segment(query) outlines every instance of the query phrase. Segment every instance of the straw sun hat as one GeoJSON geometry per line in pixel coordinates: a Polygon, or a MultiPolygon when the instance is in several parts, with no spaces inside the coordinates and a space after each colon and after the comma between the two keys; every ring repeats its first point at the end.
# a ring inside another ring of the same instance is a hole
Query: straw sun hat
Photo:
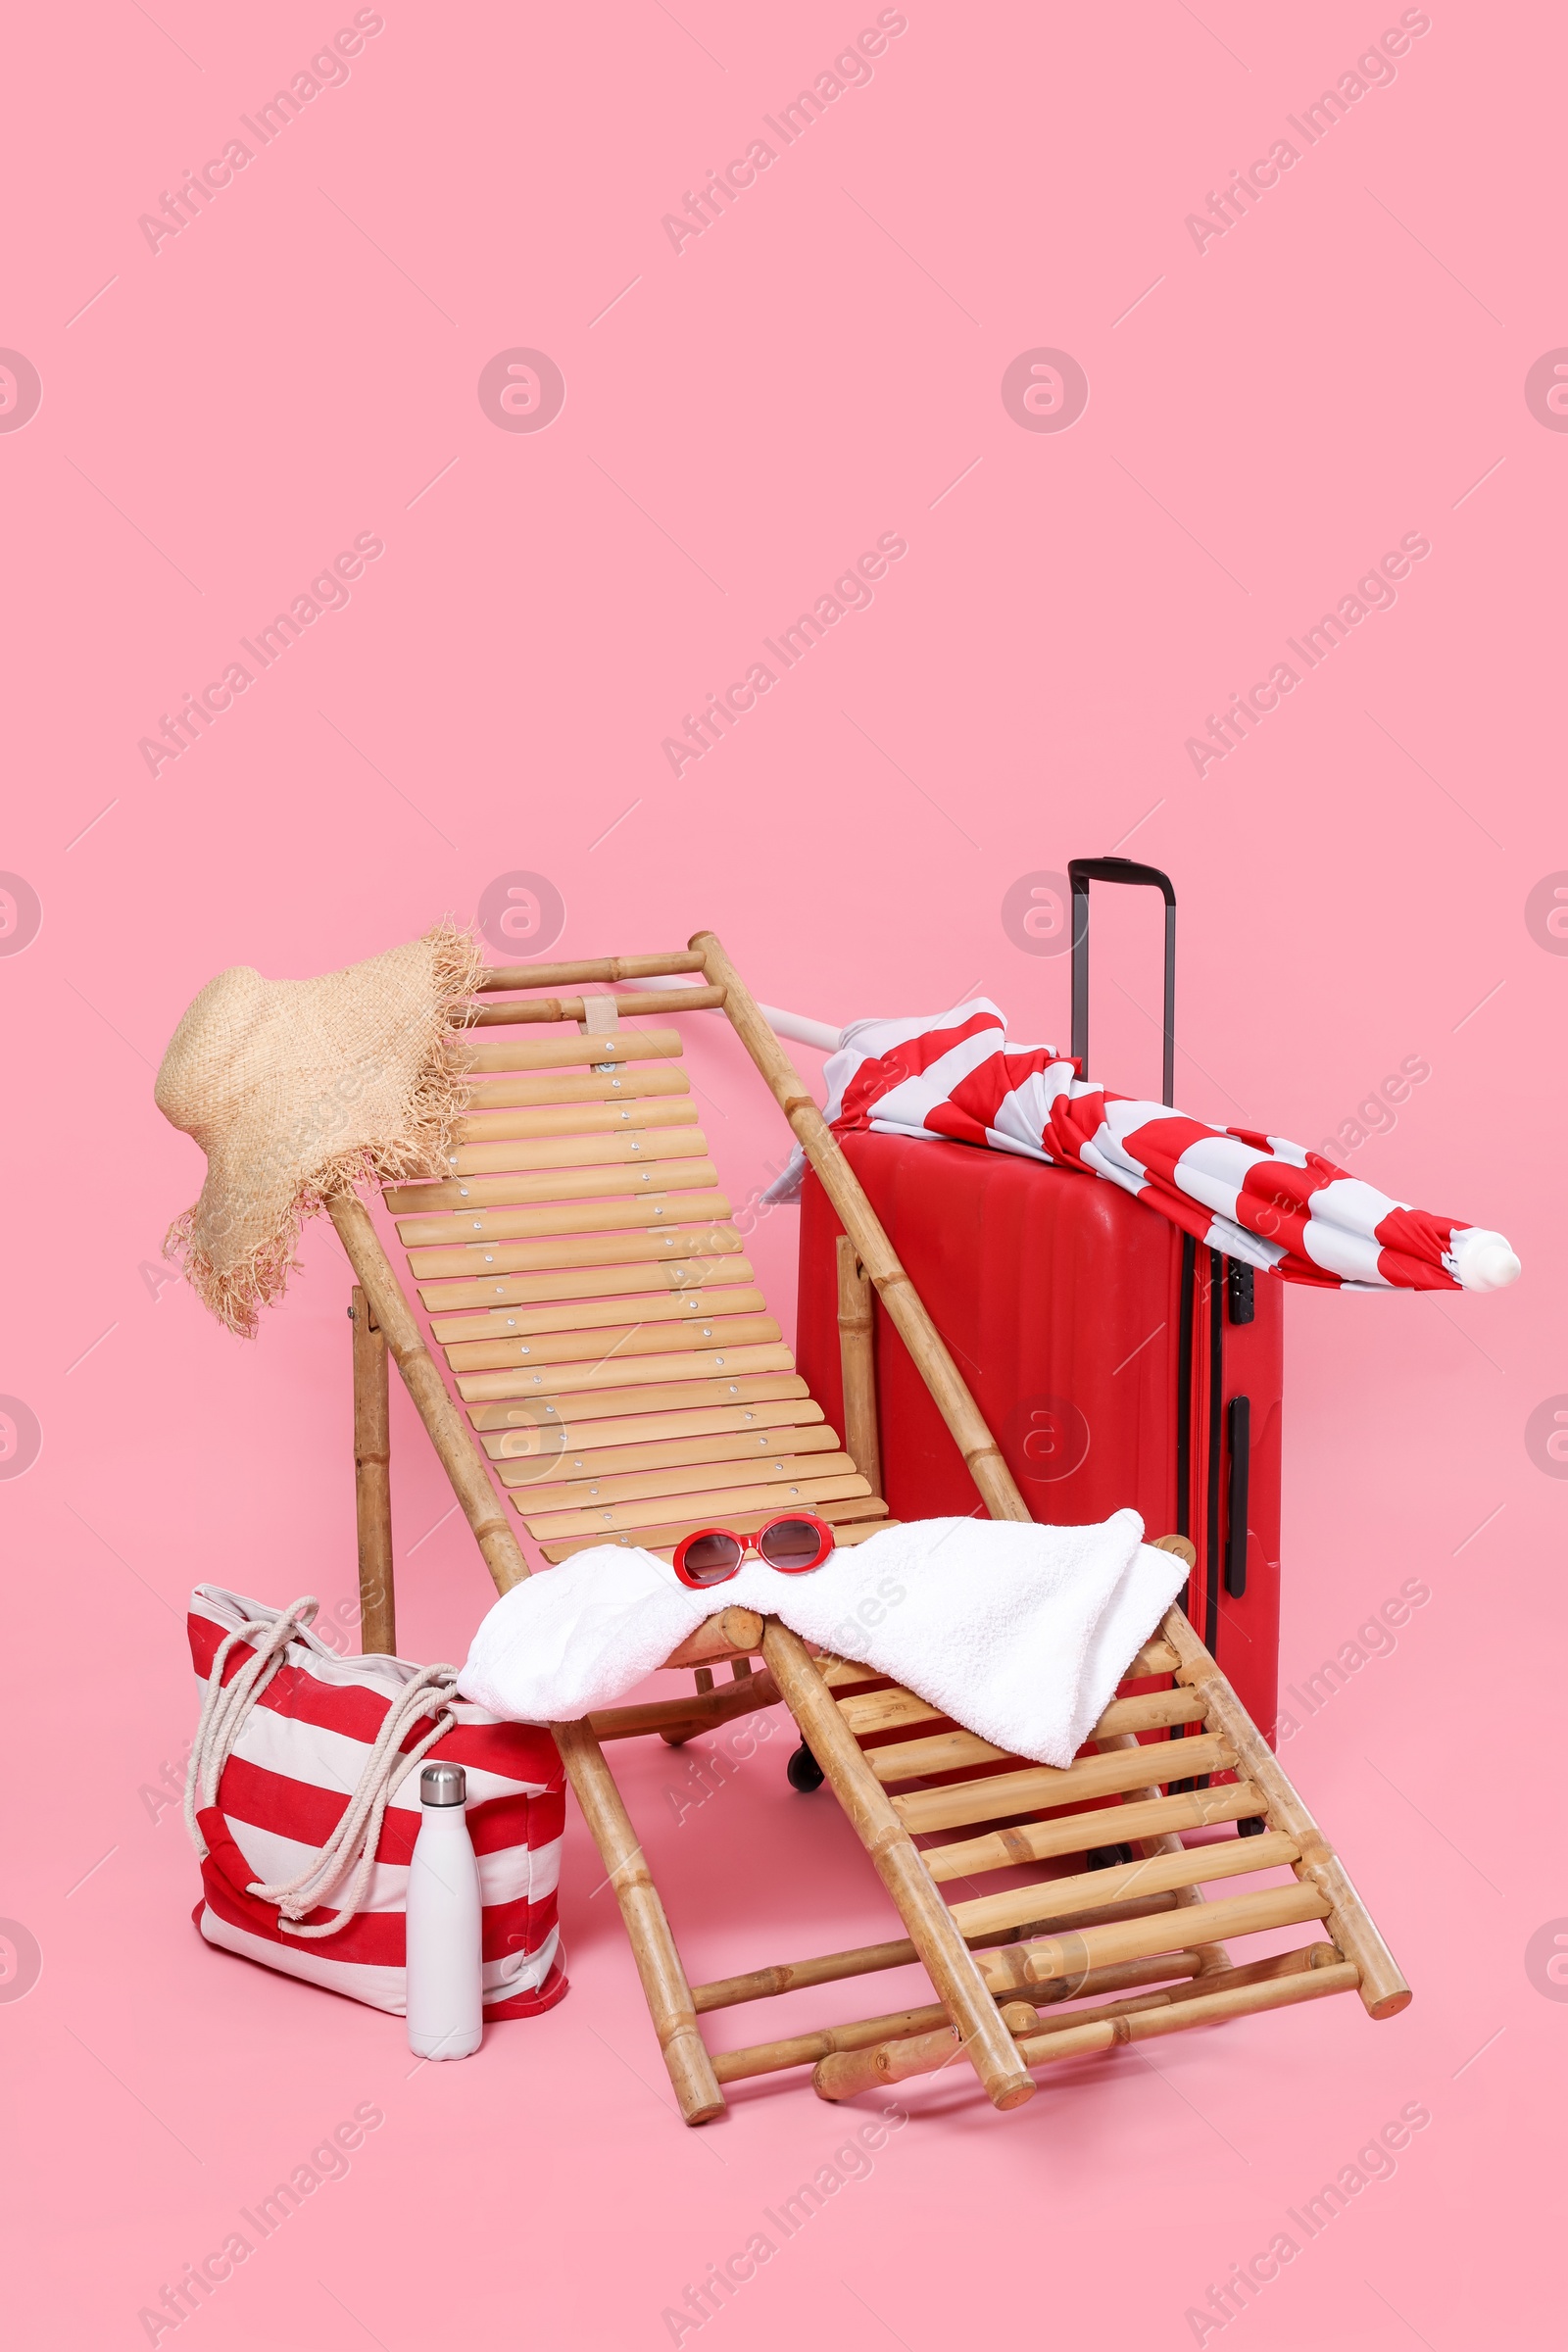
{"type": "Polygon", "coordinates": [[[254,1337],[260,1307],[282,1295],[304,1221],[330,1192],[360,1181],[438,1174],[462,1102],[461,1059],[449,1054],[452,1022],[463,1017],[483,960],[474,939],[448,924],[356,965],[315,979],[269,981],[251,967],[235,967],[211,980],[183,1014],[159,1069],[154,1097],[163,1114],[201,1145],[209,1165],[199,1199],[171,1228],[165,1246],[208,1307],[235,1333],[254,1337]]]}

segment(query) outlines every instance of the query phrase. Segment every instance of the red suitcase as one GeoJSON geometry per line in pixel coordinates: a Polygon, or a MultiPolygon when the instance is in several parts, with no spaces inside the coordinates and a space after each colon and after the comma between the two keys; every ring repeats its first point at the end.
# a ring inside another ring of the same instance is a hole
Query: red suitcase
{"type": "MultiPolygon", "coordinates": [[[[1274,1727],[1277,1710],[1283,1285],[1199,1245],[1117,1187],[1085,1174],[947,1141],[854,1133],[843,1148],[972,1391],[1036,1518],[1080,1525],[1131,1504],[1152,1535],[1174,1531],[1191,1537],[1200,1560],[1187,1596],[1187,1611],[1259,1727],[1274,1727]]],[[[875,1349],[883,1489],[897,1518],[977,1513],[973,1482],[891,1320],[876,1311],[875,1349]]],[[[797,1351],[800,1370],[835,1425],[843,1428],[835,1244],[840,1227],[816,1178],[808,1173],[803,1198],[797,1351]]],[[[1073,1053],[1087,1066],[1088,886],[1093,879],[1158,886],[1167,906],[1164,1101],[1171,1102],[1174,894],[1165,875],[1123,859],[1073,860],[1073,1053]]]]}

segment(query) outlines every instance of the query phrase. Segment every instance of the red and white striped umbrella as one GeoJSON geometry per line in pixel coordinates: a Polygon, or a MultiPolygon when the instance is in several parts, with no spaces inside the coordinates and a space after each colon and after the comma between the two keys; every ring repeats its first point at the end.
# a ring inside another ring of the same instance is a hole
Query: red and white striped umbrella
{"type": "MultiPolygon", "coordinates": [[[[1126,1098],[1077,1075],[1076,1064],[1051,1047],[1010,1045],[1004,1016],[991,1001],[979,998],[935,1017],[858,1020],[844,1030],[825,1067],[829,1121],[839,1133],[868,1130],[961,1141],[1086,1172],[1120,1186],[1201,1243],[1260,1270],[1318,1287],[1496,1290],[1517,1279],[1520,1263],[1502,1235],[1398,1202],[1321,1156],[1280,1137],[1236,1128],[1216,1129],[1159,1103],[1126,1098]]],[[[784,1199],[800,1182],[794,1165],[768,1197],[784,1199]]]]}

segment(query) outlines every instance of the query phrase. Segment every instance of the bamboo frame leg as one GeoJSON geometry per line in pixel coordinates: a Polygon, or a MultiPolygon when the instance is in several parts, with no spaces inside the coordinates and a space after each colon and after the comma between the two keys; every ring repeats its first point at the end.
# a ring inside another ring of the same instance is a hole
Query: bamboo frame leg
{"type": "Polygon", "coordinates": [[[1000,2110],[1015,2107],[1033,2095],[1035,2084],[1017,2058],[1012,2037],[962,1936],[884,1788],[872,1774],[826,1683],[799,1639],[776,1620],[769,1620],[763,1634],[763,1657],[799,1726],[888,1889],[987,2094],[1000,2110]]]}
{"type": "Polygon", "coordinates": [[[704,972],[712,985],[723,988],[725,1011],[782,1109],[940,1410],[993,1519],[1027,1523],[1032,1516],[965,1382],[843,1152],[775,1034],[740,979],[715,934],[706,929],[692,936],[691,949],[702,954],[704,972]]]}
{"type": "Polygon", "coordinates": [[[617,1898],[653,2022],[683,2120],[694,2126],[710,2120],[723,2110],[724,2100],[697,2023],[691,1990],[661,1900],[621,1795],[589,1724],[581,1722],[552,1726],[577,1800],[597,1844],[617,1898]]]}
{"type": "Polygon", "coordinates": [[[362,1652],[394,1655],[396,1646],[389,1474],[389,1379],[384,1336],[371,1315],[363,1288],[355,1285],[351,1297],[356,1500],[362,1652]]]}
{"type": "Polygon", "coordinates": [[[844,1436],[846,1448],[874,1494],[882,1494],[874,1356],[873,1288],[847,1234],[837,1238],[838,1319],[844,1402],[844,1436]]]}
{"type": "MultiPolygon", "coordinates": [[[[724,2101],[696,2026],[689,1983],[623,1802],[590,1725],[552,1726],[571,1787],[610,1874],[684,2121],[704,2122],[719,2111],[724,2101]]],[[[501,1510],[485,1465],[431,1358],[367,1209],[351,1191],[331,1195],[325,1205],[497,1587],[504,1593],[530,1573],[519,1544],[501,1510]]]]}
{"type": "Polygon", "coordinates": [[[530,1573],[519,1544],[507,1520],[480,1455],[431,1358],[367,1209],[351,1191],[330,1195],[326,1206],[387,1346],[450,1481],[499,1592],[505,1592],[530,1573]]]}
{"type": "Polygon", "coordinates": [[[1208,1725],[1221,1733],[1236,1753],[1238,1770],[1261,1790],[1267,1803],[1270,1826],[1293,1837],[1300,1850],[1300,1860],[1293,1866],[1298,1880],[1321,1894],[1330,1907],[1326,1924],[1337,1947],[1358,1969],[1360,1996],[1369,2014],[1378,2021],[1397,2014],[1409,2004],[1412,1992],[1338,1857],[1239,1701],[1227,1680],[1180,1609],[1174,1606],[1163,1621],[1163,1635],[1178,1652],[1177,1680],[1199,1691],[1206,1699],[1208,1725]]]}

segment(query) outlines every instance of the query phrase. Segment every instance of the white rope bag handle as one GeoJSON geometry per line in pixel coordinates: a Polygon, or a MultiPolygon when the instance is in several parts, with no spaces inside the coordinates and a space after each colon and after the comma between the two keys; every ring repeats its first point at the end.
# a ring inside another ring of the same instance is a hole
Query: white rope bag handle
{"type": "MultiPolygon", "coordinates": [[[[355,1789],[335,1830],[309,1864],[291,1879],[271,1885],[252,1883],[246,1891],[279,1909],[281,1931],[301,1937],[319,1938],[338,1934],[354,1917],[368,1887],[386,1807],[406,1776],[457,1721],[449,1703],[459,1670],[451,1664],[424,1666],[392,1700],[355,1789]],[[314,1927],[300,1924],[311,1910],[329,1901],[352,1870],[354,1880],[331,1921],[314,1927]],[[415,1719],[435,1713],[433,1728],[411,1749],[403,1753],[401,1742],[415,1719]]],[[[245,1622],[221,1642],[213,1661],[187,1775],[184,1820],[199,1858],[206,1859],[209,1851],[197,1825],[197,1810],[215,1805],[221,1774],[252,1709],[283,1664],[290,1642],[316,1618],[318,1597],[305,1595],[271,1617],[245,1622]],[[221,1676],[230,1652],[241,1643],[253,1644],[255,1653],[225,1687],[221,1676]]]]}

